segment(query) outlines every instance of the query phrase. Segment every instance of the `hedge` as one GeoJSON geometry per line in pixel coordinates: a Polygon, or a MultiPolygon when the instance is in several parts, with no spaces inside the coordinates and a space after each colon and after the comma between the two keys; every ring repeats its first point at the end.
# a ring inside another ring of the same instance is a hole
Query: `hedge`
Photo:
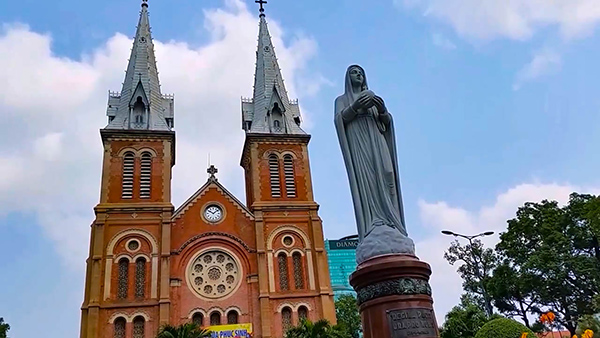
{"type": "Polygon", "coordinates": [[[475,336],[475,338],[520,338],[524,332],[528,333],[528,338],[536,338],[537,336],[529,329],[524,325],[514,320],[506,318],[499,318],[490,321],[484,325],[480,329],[475,336]]]}

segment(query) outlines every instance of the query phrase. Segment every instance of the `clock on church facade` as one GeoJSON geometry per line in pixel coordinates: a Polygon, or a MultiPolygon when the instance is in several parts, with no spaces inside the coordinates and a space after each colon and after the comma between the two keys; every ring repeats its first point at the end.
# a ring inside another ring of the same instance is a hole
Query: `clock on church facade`
{"type": "Polygon", "coordinates": [[[242,100],[241,126],[245,133],[245,143],[240,145],[246,185],[245,204],[218,182],[216,168],[210,167],[208,181],[177,209],[171,203],[171,170],[175,163],[174,96],[161,94],[148,18],[148,5],[144,0],[130,58],[121,92],[109,92],[107,113],[108,125],[101,130],[104,153],[100,200],[95,209],[96,218],[91,226],[90,252],[87,261],[85,291],[81,320],[81,338],[154,338],[159,328],[166,324],[176,325],[193,322],[216,331],[239,328],[255,337],[282,337],[286,328],[299,322],[301,318],[336,320],[321,221],[313,195],[307,146],[311,137],[301,128],[301,116],[297,101],[288,99],[264,15],[260,14],[255,80],[253,97],[242,100]]]}

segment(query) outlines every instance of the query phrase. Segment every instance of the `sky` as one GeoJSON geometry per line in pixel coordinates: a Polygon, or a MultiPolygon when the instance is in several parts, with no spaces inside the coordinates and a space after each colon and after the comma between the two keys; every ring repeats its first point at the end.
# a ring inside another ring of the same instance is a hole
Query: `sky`
{"type": "MultiPolygon", "coordinates": [[[[418,257],[431,264],[435,310],[439,321],[458,301],[463,288],[455,268],[442,259],[452,239],[439,234],[443,228],[466,234],[506,230],[506,222],[524,202],[547,199],[567,202],[570,192],[599,193],[600,95],[596,95],[600,73],[600,7],[595,0],[468,0],[292,1],[270,0],[266,7],[267,19],[290,97],[299,98],[305,129],[313,136],[309,147],[314,188],[327,239],[336,239],[356,232],[349,187],[333,123],[333,100],[343,92],[344,73],[350,63],[364,66],[371,89],[383,99],[394,117],[407,228],[416,243],[418,257]]],[[[94,206],[98,203],[102,152],[99,130],[108,123],[105,115],[108,89],[119,92],[139,14],[139,1],[20,0],[0,2],[0,220],[0,314],[11,326],[11,338],[78,337],[85,265],[94,206]]],[[[218,180],[237,196],[244,199],[243,173],[239,165],[244,135],[241,129],[240,97],[251,97],[258,26],[257,6],[251,0],[150,0],[150,16],[163,93],[175,93],[175,128],[177,135],[177,163],[174,169],[173,203],[178,206],[205,182],[208,156],[219,169],[218,180]]],[[[490,247],[498,241],[497,234],[484,242],[490,247]]]]}

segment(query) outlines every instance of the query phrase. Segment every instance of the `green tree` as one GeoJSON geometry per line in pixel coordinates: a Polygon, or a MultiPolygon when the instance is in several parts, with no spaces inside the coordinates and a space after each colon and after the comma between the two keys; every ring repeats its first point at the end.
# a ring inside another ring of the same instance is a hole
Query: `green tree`
{"type": "MultiPolygon", "coordinates": [[[[499,278],[497,282],[520,284],[519,280],[524,283],[519,290],[523,292],[522,298],[528,302],[530,311],[535,314],[550,310],[556,314],[556,323],[568,329],[573,336],[579,321],[584,315],[593,313],[594,309],[593,297],[600,291],[600,260],[598,240],[600,233],[600,202],[596,196],[572,194],[568,205],[561,207],[557,202],[543,201],[539,203],[527,203],[517,211],[516,218],[508,220],[508,230],[500,236],[500,241],[496,248],[503,261],[503,265],[509,267],[508,278],[499,278]]],[[[509,291],[509,296],[498,301],[507,300],[515,306],[520,303],[509,291]]]]}
{"type": "Polygon", "coordinates": [[[576,331],[579,338],[580,337],[581,337],[584,331],[589,329],[593,331],[594,333],[594,338],[600,338],[600,320],[594,316],[592,315],[585,315],[580,319],[579,324],[576,331]]]}
{"type": "Polygon", "coordinates": [[[488,316],[492,316],[493,310],[491,305],[492,301],[488,292],[490,279],[493,271],[497,264],[497,257],[493,249],[489,248],[484,248],[483,244],[480,240],[476,239],[465,245],[461,245],[459,241],[453,241],[449,249],[445,252],[444,257],[451,265],[460,264],[457,270],[463,280],[463,289],[481,303],[488,316]]]}
{"type": "Polygon", "coordinates": [[[3,318],[1,316],[0,319],[0,338],[7,338],[8,336],[8,332],[10,329],[10,325],[7,323],[5,323],[3,318]]]}
{"type": "Polygon", "coordinates": [[[461,297],[461,303],[446,314],[445,320],[440,334],[441,338],[473,338],[483,325],[490,320],[481,305],[473,297],[468,294],[466,294],[461,297]]]}
{"type": "Polygon", "coordinates": [[[210,338],[212,333],[208,330],[202,328],[196,324],[192,323],[187,323],[178,326],[166,325],[161,327],[158,333],[157,338],[210,338]]]}
{"type": "Polygon", "coordinates": [[[529,318],[530,313],[539,313],[539,300],[535,292],[537,279],[533,276],[512,266],[509,260],[506,260],[494,270],[493,274],[488,283],[488,290],[495,306],[499,312],[509,317],[517,318],[523,322],[528,328],[532,328],[529,318]]]}
{"type": "Polygon", "coordinates": [[[338,325],[341,329],[345,331],[349,337],[355,338],[359,338],[359,333],[361,329],[361,320],[357,300],[354,296],[350,295],[341,295],[335,303],[336,314],[338,325]]]}
{"type": "Polygon", "coordinates": [[[332,326],[328,321],[323,319],[313,323],[309,320],[303,319],[298,325],[298,326],[288,329],[285,335],[285,338],[350,338],[344,330],[338,326],[332,326]]]}

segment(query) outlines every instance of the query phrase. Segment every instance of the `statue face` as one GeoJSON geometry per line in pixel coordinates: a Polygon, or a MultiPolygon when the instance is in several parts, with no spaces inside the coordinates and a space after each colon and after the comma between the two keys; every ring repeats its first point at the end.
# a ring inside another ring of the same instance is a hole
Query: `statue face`
{"type": "Polygon", "coordinates": [[[359,86],[363,85],[364,81],[364,75],[361,69],[357,67],[352,67],[354,68],[351,68],[349,73],[351,81],[353,85],[359,86]]]}

